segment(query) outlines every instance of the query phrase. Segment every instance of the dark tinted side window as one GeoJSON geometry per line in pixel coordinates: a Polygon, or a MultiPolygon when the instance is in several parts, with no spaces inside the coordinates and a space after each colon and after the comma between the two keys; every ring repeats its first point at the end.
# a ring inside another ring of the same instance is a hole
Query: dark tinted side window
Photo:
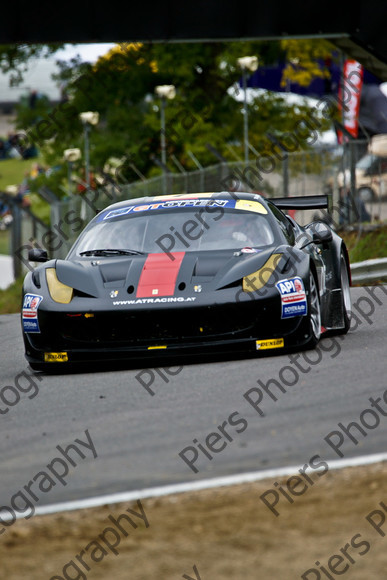
{"type": "Polygon", "coordinates": [[[273,204],[269,202],[270,208],[289,244],[292,245],[294,244],[295,238],[293,227],[290,222],[284,214],[273,204]]]}

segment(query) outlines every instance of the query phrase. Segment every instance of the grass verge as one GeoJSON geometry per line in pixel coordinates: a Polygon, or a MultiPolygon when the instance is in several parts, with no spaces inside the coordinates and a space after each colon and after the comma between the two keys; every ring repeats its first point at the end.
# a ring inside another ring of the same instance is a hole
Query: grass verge
{"type": "Polygon", "coordinates": [[[0,314],[7,314],[20,312],[21,304],[22,285],[23,283],[24,277],[20,277],[6,289],[0,291],[0,314]]]}
{"type": "Polygon", "coordinates": [[[358,232],[338,232],[345,242],[349,253],[351,263],[358,262],[370,259],[387,257],[387,225],[383,224],[379,228],[369,232],[362,232],[359,238],[358,232]]]}
{"type": "Polygon", "coordinates": [[[10,242],[10,231],[9,229],[7,230],[1,230],[0,233],[0,255],[8,255],[10,251],[10,246],[9,248],[10,242]]]}
{"type": "Polygon", "coordinates": [[[25,177],[27,172],[30,172],[33,163],[37,163],[42,160],[38,157],[37,158],[25,160],[21,159],[8,159],[0,161],[0,191],[5,191],[7,186],[12,185],[16,185],[21,184],[25,177]]]}

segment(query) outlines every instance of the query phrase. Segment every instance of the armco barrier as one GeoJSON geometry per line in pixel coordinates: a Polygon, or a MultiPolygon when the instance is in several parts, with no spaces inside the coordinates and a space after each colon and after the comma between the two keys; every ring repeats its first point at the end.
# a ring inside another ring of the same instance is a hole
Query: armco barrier
{"type": "Polygon", "coordinates": [[[387,282],[387,258],[380,258],[378,259],[373,259],[351,264],[351,268],[352,282],[355,284],[365,284],[378,281],[383,281],[387,282]]]}

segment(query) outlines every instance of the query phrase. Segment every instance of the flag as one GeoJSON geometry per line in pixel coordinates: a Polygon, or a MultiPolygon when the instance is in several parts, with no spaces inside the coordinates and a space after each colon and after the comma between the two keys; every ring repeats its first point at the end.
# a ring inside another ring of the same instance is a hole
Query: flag
{"type": "MultiPolygon", "coordinates": [[[[341,113],[341,121],[345,129],[356,139],[358,135],[358,123],[361,91],[363,83],[363,68],[361,64],[354,60],[348,59],[344,62],[342,77],[339,92],[339,110],[341,113]]],[[[343,144],[343,132],[338,130],[337,134],[339,143],[343,144]]]]}

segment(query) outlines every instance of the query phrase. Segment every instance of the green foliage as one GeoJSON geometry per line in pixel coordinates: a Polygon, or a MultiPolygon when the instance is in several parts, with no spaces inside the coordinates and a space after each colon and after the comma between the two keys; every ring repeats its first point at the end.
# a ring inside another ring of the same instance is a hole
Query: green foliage
{"type": "Polygon", "coordinates": [[[331,59],[334,49],[333,45],[328,41],[324,39],[287,39],[281,41],[281,46],[285,53],[286,64],[281,83],[283,87],[286,87],[288,82],[296,83],[302,87],[308,87],[315,78],[329,78],[330,74],[326,64],[327,59],[331,59]]]}
{"type": "Polygon", "coordinates": [[[47,117],[51,109],[50,103],[48,97],[45,95],[38,95],[33,108],[30,107],[29,102],[29,96],[23,96],[15,107],[17,117],[16,128],[18,129],[22,129],[26,127],[32,127],[47,117]]]}
{"type": "Polygon", "coordinates": [[[20,312],[21,307],[22,295],[22,288],[24,276],[22,276],[12,283],[9,287],[4,290],[0,289],[0,314],[7,314],[20,312]]]}
{"type": "Polygon", "coordinates": [[[344,239],[348,249],[351,262],[357,262],[370,259],[381,258],[387,257],[387,225],[385,224],[371,232],[363,232],[359,239],[357,232],[340,232],[340,236],[344,239]]]}
{"type": "Polygon", "coordinates": [[[47,169],[38,174],[34,179],[30,178],[28,181],[30,192],[38,193],[40,188],[44,186],[48,187],[58,198],[66,197],[68,195],[67,176],[67,166],[64,164],[59,164],[52,167],[48,171],[47,169]]]}
{"type": "Polygon", "coordinates": [[[6,229],[8,230],[0,230],[0,255],[8,255],[10,252],[10,229],[6,229]]]}
{"type": "Polygon", "coordinates": [[[41,162],[41,158],[39,157],[32,160],[14,159],[0,160],[0,191],[5,191],[7,186],[20,184],[30,173],[33,164],[41,162]]]}
{"type": "Polygon", "coordinates": [[[41,197],[35,193],[31,193],[29,197],[31,204],[30,208],[34,215],[41,219],[48,227],[50,224],[50,217],[51,213],[50,205],[41,197]]]}
{"type": "MultiPolygon", "coordinates": [[[[174,155],[186,170],[197,169],[189,154],[194,154],[203,166],[215,163],[216,159],[207,147],[208,143],[228,160],[235,160],[227,145],[232,144],[238,156],[243,158],[243,105],[235,99],[233,93],[238,94],[241,72],[237,65],[237,58],[246,55],[256,55],[261,65],[284,59],[287,53],[294,60],[295,46],[276,42],[216,42],[212,43],[145,44],[129,43],[118,45],[93,64],[81,62],[79,58],[60,63],[56,80],[67,84],[67,96],[69,100],[50,109],[43,100],[35,111],[28,110],[28,103],[21,103],[18,112],[18,127],[26,132],[29,139],[36,142],[43,152],[46,163],[57,168],[48,178],[42,177],[34,184],[35,192],[44,180],[58,196],[65,195],[67,186],[66,167],[63,160],[63,149],[77,147],[83,151],[84,143],[83,128],[78,116],[81,111],[99,111],[100,123],[90,131],[90,160],[93,171],[100,174],[110,157],[127,158],[121,172],[128,181],[137,180],[139,173],[148,177],[162,171],[154,161],[161,158],[160,135],[160,101],[155,92],[155,86],[163,84],[174,84],[178,93],[173,101],[166,101],[165,113],[168,166],[172,172],[177,170],[170,157],[174,155]]],[[[249,106],[249,131],[251,144],[261,153],[271,151],[272,143],[266,134],[282,134],[294,131],[297,123],[311,112],[307,104],[291,105],[281,96],[263,91],[249,106]]],[[[304,51],[310,61],[327,49],[325,45],[313,51],[308,44],[298,50],[304,51]]],[[[310,78],[320,72],[309,66],[308,71],[310,78]]],[[[84,163],[83,159],[74,169],[75,174],[84,163]]],[[[308,149],[308,143],[306,139],[301,148],[308,149]]]]}
{"type": "Polygon", "coordinates": [[[5,74],[10,72],[10,86],[18,86],[23,80],[23,75],[28,69],[29,62],[34,58],[43,57],[48,57],[53,54],[64,46],[63,44],[14,44],[10,45],[0,45],[0,71],[5,74]]]}

